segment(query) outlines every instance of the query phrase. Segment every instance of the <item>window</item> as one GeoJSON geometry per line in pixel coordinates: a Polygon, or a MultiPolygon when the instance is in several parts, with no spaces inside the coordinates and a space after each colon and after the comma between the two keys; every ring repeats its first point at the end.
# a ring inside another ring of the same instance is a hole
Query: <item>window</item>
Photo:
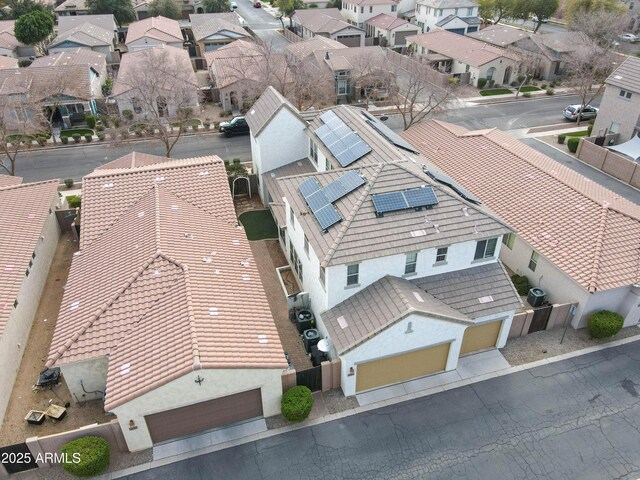
{"type": "Polygon", "coordinates": [[[326,274],[325,267],[320,267],[319,276],[320,281],[324,289],[325,285],[325,276],[326,274]]]}
{"type": "Polygon", "coordinates": [[[303,273],[302,264],[298,255],[292,245],[290,252],[290,255],[291,263],[301,283],[303,282],[303,273]]]}
{"type": "Polygon", "coordinates": [[[408,253],[406,256],[406,260],[404,273],[405,275],[410,274],[416,273],[417,256],[417,252],[412,252],[414,253],[408,253]]]}
{"type": "Polygon", "coordinates": [[[508,233],[508,234],[502,236],[502,243],[510,249],[512,249],[515,241],[515,234],[513,233],[508,233]]]}
{"type": "Polygon", "coordinates": [[[134,98],[131,99],[132,106],[134,113],[139,114],[142,112],[142,108],[139,99],[134,97],[134,98]]]}
{"type": "Polygon", "coordinates": [[[331,170],[331,166],[330,162],[328,158],[325,158],[325,170],[327,171],[331,170]]]}
{"type": "Polygon", "coordinates": [[[619,96],[626,99],[630,99],[632,96],[632,92],[627,91],[623,90],[620,90],[619,95],[619,96]]]}
{"type": "Polygon", "coordinates": [[[497,244],[497,238],[493,238],[491,239],[483,240],[477,242],[476,251],[475,250],[474,260],[479,260],[493,257],[494,255],[497,244]]]}
{"type": "Polygon", "coordinates": [[[457,17],[458,13],[458,8],[455,8],[454,11],[454,15],[456,15],[457,17]]]}
{"type": "Polygon", "coordinates": [[[620,126],[620,124],[616,122],[611,122],[611,124],[609,130],[610,133],[618,133],[620,126]]]}
{"type": "Polygon", "coordinates": [[[295,218],[294,213],[292,208],[290,206],[289,214],[290,212],[289,218],[290,216],[290,223],[292,228],[295,229],[295,218]]]}
{"type": "Polygon", "coordinates": [[[314,141],[310,141],[310,157],[313,162],[313,163],[317,165],[318,157],[317,150],[317,146],[314,141]]]}
{"type": "Polygon", "coordinates": [[[348,91],[348,81],[346,80],[337,80],[337,95],[347,95],[348,91]]]}
{"type": "Polygon", "coordinates": [[[560,62],[555,62],[554,74],[557,75],[559,75],[561,72],[560,66],[561,66],[560,62]]]}
{"type": "Polygon", "coordinates": [[[353,264],[347,266],[347,286],[357,285],[359,282],[359,264],[353,264]]]}
{"type": "Polygon", "coordinates": [[[284,227],[279,229],[280,231],[280,237],[282,241],[285,245],[285,249],[286,247],[286,238],[285,234],[286,228],[285,229],[284,227]]]}
{"type": "Polygon", "coordinates": [[[391,12],[396,12],[397,10],[397,4],[396,6],[395,4],[391,6],[391,12]]]}
{"type": "Polygon", "coordinates": [[[369,8],[369,13],[373,13],[373,8],[371,5],[369,8]]]}
{"type": "Polygon", "coordinates": [[[364,7],[361,7],[361,9],[360,13],[364,13],[364,7]]]}
{"type": "Polygon", "coordinates": [[[465,71],[466,73],[470,72],[470,65],[467,64],[465,67],[465,71]]]}
{"type": "Polygon", "coordinates": [[[436,256],[436,263],[442,263],[446,262],[447,255],[448,251],[448,247],[442,247],[437,249],[436,256]]]}
{"type": "Polygon", "coordinates": [[[304,235],[304,250],[308,258],[309,254],[309,243],[308,239],[306,235],[304,235]]]}
{"type": "Polygon", "coordinates": [[[530,270],[535,271],[538,263],[539,255],[536,251],[532,251],[531,257],[529,262],[528,267],[530,270]]]}
{"type": "Polygon", "coordinates": [[[441,9],[437,9],[436,12],[436,16],[442,16],[443,14],[443,10],[441,9]]]}
{"type": "Polygon", "coordinates": [[[468,9],[467,7],[467,16],[469,17],[473,16],[473,7],[469,7],[468,9]]]}

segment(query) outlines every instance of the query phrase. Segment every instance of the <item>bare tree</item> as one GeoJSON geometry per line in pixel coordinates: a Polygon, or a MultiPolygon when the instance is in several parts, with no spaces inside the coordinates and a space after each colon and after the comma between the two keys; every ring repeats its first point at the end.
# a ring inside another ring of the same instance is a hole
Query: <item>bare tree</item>
{"type": "Polygon", "coordinates": [[[395,83],[397,71],[386,60],[386,58],[382,52],[375,49],[367,53],[348,58],[349,62],[352,66],[350,82],[352,87],[365,100],[365,108],[368,109],[371,101],[380,98],[387,98],[395,83]]]}
{"type": "MultiPolygon", "coordinates": [[[[134,125],[142,124],[147,131],[160,139],[164,146],[166,156],[170,157],[172,151],[193,118],[193,109],[197,107],[201,97],[192,66],[188,59],[167,48],[152,48],[128,54],[130,56],[137,55],[123,70],[122,66],[117,80],[121,85],[114,92],[119,105],[130,105],[130,108],[119,108],[123,113],[129,109],[120,128],[127,129],[134,125]]],[[[128,137],[127,133],[121,131],[119,136],[128,137]]]]}
{"type": "Polygon", "coordinates": [[[328,69],[321,68],[316,64],[312,55],[305,58],[299,58],[291,55],[286,57],[287,69],[289,73],[289,81],[286,86],[286,91],[282,94],[287,97],[299,111],[307,110],[313,107],[320,108],[335,102],[335,80],[328,69]]]}
{"type": "Polygon", "coordinates": [[[32,141],[45,142],[47,137],[47,120],[43,113],[43,103],[35,101],[27,95],[5,95],[0,98],[0,151],[5,155],[0,163],[2,170],[13,176],[16,172],[16,163],[19,153],[31,147],[32,141]]]}
{"type": "Polygon", "coordinates": [[[574,31],[581,32],[606,53],[613,48],[620,34],[624,32],[630,22],[630,18],[628,14],[617,11],[597,10],[592,12],[578,11],[572,15],[569,24],[569,28],[574,31]]]}

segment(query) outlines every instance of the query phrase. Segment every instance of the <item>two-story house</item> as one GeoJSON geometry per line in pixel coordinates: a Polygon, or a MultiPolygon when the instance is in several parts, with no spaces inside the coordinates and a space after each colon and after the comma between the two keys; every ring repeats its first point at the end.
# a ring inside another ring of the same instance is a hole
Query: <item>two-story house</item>
{"type": "Polygon", "coordinates": [[[160,16],[147,18],[134,22],[129,25],[126,37],[126,46],[130,52],[160,45],[167,45],[178,48],[182,48],[184,40],[178,21],[160,16]]]}
{"type": "Polygon", "coordinates": [[[332,345],[330,357],[341,359],[341,386],[346,396],[456,368],[460,356],[505,345],[514,311],[521,305],[508,276],[497,259],[501,245],[500,239],[512,230],[462,189],[433,180],[440,177],[429,162],[376,118],[358,109],[343,106],[302,116],[284,99],[269,88],[248,114],[255,169],[261,176],[261,194],[279,222],[281,244],[303,291],[308,293],[319,331],[332,345]],[[277,152],[270,147],[276,137],[286,142],[287,149],[281,142],[277,152]]]}
{"type": "Polygon", "coordinates": [[[49,45],[47,50],[51,53],[79,48],[84,48],[105,54],[109,60],[110,56],[114,49],[116,41],[117,26],[114,15],[103,15],[63,16],[58,19],[58,24],[56,29],[57,35],[49,45]]]}
{"type": "Polygon", "coordinates": [[[601,102],[599,111],[595,121],[593,131],[598,134],[618,133],[618,143],[623,143],[638,135],[640,128],[640,59],[630,56],[606,79],[606,89],[601,102]]]}
{"type": "Polygon", "coordinates": [[[364,28],[365,22],[368,20],[381,14],[387,14],[396,17],[398,10],[398,2],[395,0],[343,0],[341,12],[342,16],[347,22],[360,28],[364,28]]]}
{"type": "Polygon", "coordinates": [[[416,5],[415,18],[418,25],[422,28],[422,32],[428,32],[435,29],[447,30],[462,35],[477,31],[481,23],[478,14],[479,4],[472,0],[419,0],[416,5]]]}
{"type": "Polygon", "coordinates": [[[363,29],[344,20],[341,14],[341,11],[336,8],[327,8],[322,10],[314,9],[310,9],[296,10],[291,17],[292,29],[296,34],[303,38],[310,38],[316,36],[322,36],[339,42],[349,47],[364,46],[365,38],[365,33],[363,29]]]}

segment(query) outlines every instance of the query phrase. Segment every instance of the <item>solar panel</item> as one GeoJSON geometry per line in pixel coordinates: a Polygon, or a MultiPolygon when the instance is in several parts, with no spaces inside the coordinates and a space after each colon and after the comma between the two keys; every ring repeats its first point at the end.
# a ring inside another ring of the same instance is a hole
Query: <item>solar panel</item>
{"type": "Polygon", "coordinates": [[[367,112],[363,111],[361,112],[366,118],[369,124],[389,141],[398,147],[413,153],[419,153],[417,149],[388,127],[377,118],[367,112]]]}
{"type": "Polygon", "coordinates": [[[330,122],[330,121],[335,119],[338,118],[336,114],[331,110],[329,110],[321,115],[320,118],[325,124],[330,122]]]}
{"type": "Polygon", "coordinates": [[[482,202],[470,192],[463,187],[458,183],[451,177],[443,173],[434,170],[430,170],[425,166],[422,167],[423,172],[433,179],[440,183],[448,186],[451,188],[462,197],[471,202],[477,204],[481,204],[482,202]]]}
{"type": "Polygon", "coordinates": [[[402,192],[389,192],[391,193],[375,194],[372,195],[372,199],[376,210],[376,214],[382,214],[386,212],[401,210],[409,208],[402,192]]]}
{"type": "Polygon", "coordinates": [[[313,214],[323,230],[326,230],[333,225],[341,221],[342,219],[334,205],[328,204],[313,214]]]}
{"type": "Polygon", "coordinates": [[[339,181],[344,184],[349,193],[367,182],[356,170],[351,170],[340,177],[339,181]]]}
{"type": "Polygon", "coordinates": [[[320,117],[324,124],[315,130],[316,134],[340,164],[342,167],[346,167],[371,151],[371,147],[360,138],[357,133],[352,130],[332,111],[328,111],[321,115],[320,117]]]}
{"type": "Polygon", "coordinates": [[[309,207],[314,213],[321,209],[330,203],[325,196],[322,190],[319,190],[306,198],[306,201],[309,207]]]}
{"type": "Polygon", "coordinates": [[[404,192],[407,203],[410,208],[414,208],[429,207],[437,204],[438,200],[432,187],[423,187],[423,188],[419,188],[408,190],[404,192]]]}
{"type": "Polygon", "coordinates": [[[312,177],[302,182],[299,186],[299,190],[305,199],[310,195],[321,189],[320,185],[316,178],[312,177]]]}

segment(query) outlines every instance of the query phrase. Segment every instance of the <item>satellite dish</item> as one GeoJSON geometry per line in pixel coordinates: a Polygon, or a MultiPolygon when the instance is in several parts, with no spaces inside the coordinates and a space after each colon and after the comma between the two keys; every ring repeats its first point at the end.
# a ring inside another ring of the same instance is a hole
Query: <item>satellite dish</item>
{"type": "Polygon", "coordinates": [[[317,347],[320,352],[327,353],[329,352],[331,348],[331,344],[329,340],[327,339],[323,339],[318,342],[317,347]]]}

